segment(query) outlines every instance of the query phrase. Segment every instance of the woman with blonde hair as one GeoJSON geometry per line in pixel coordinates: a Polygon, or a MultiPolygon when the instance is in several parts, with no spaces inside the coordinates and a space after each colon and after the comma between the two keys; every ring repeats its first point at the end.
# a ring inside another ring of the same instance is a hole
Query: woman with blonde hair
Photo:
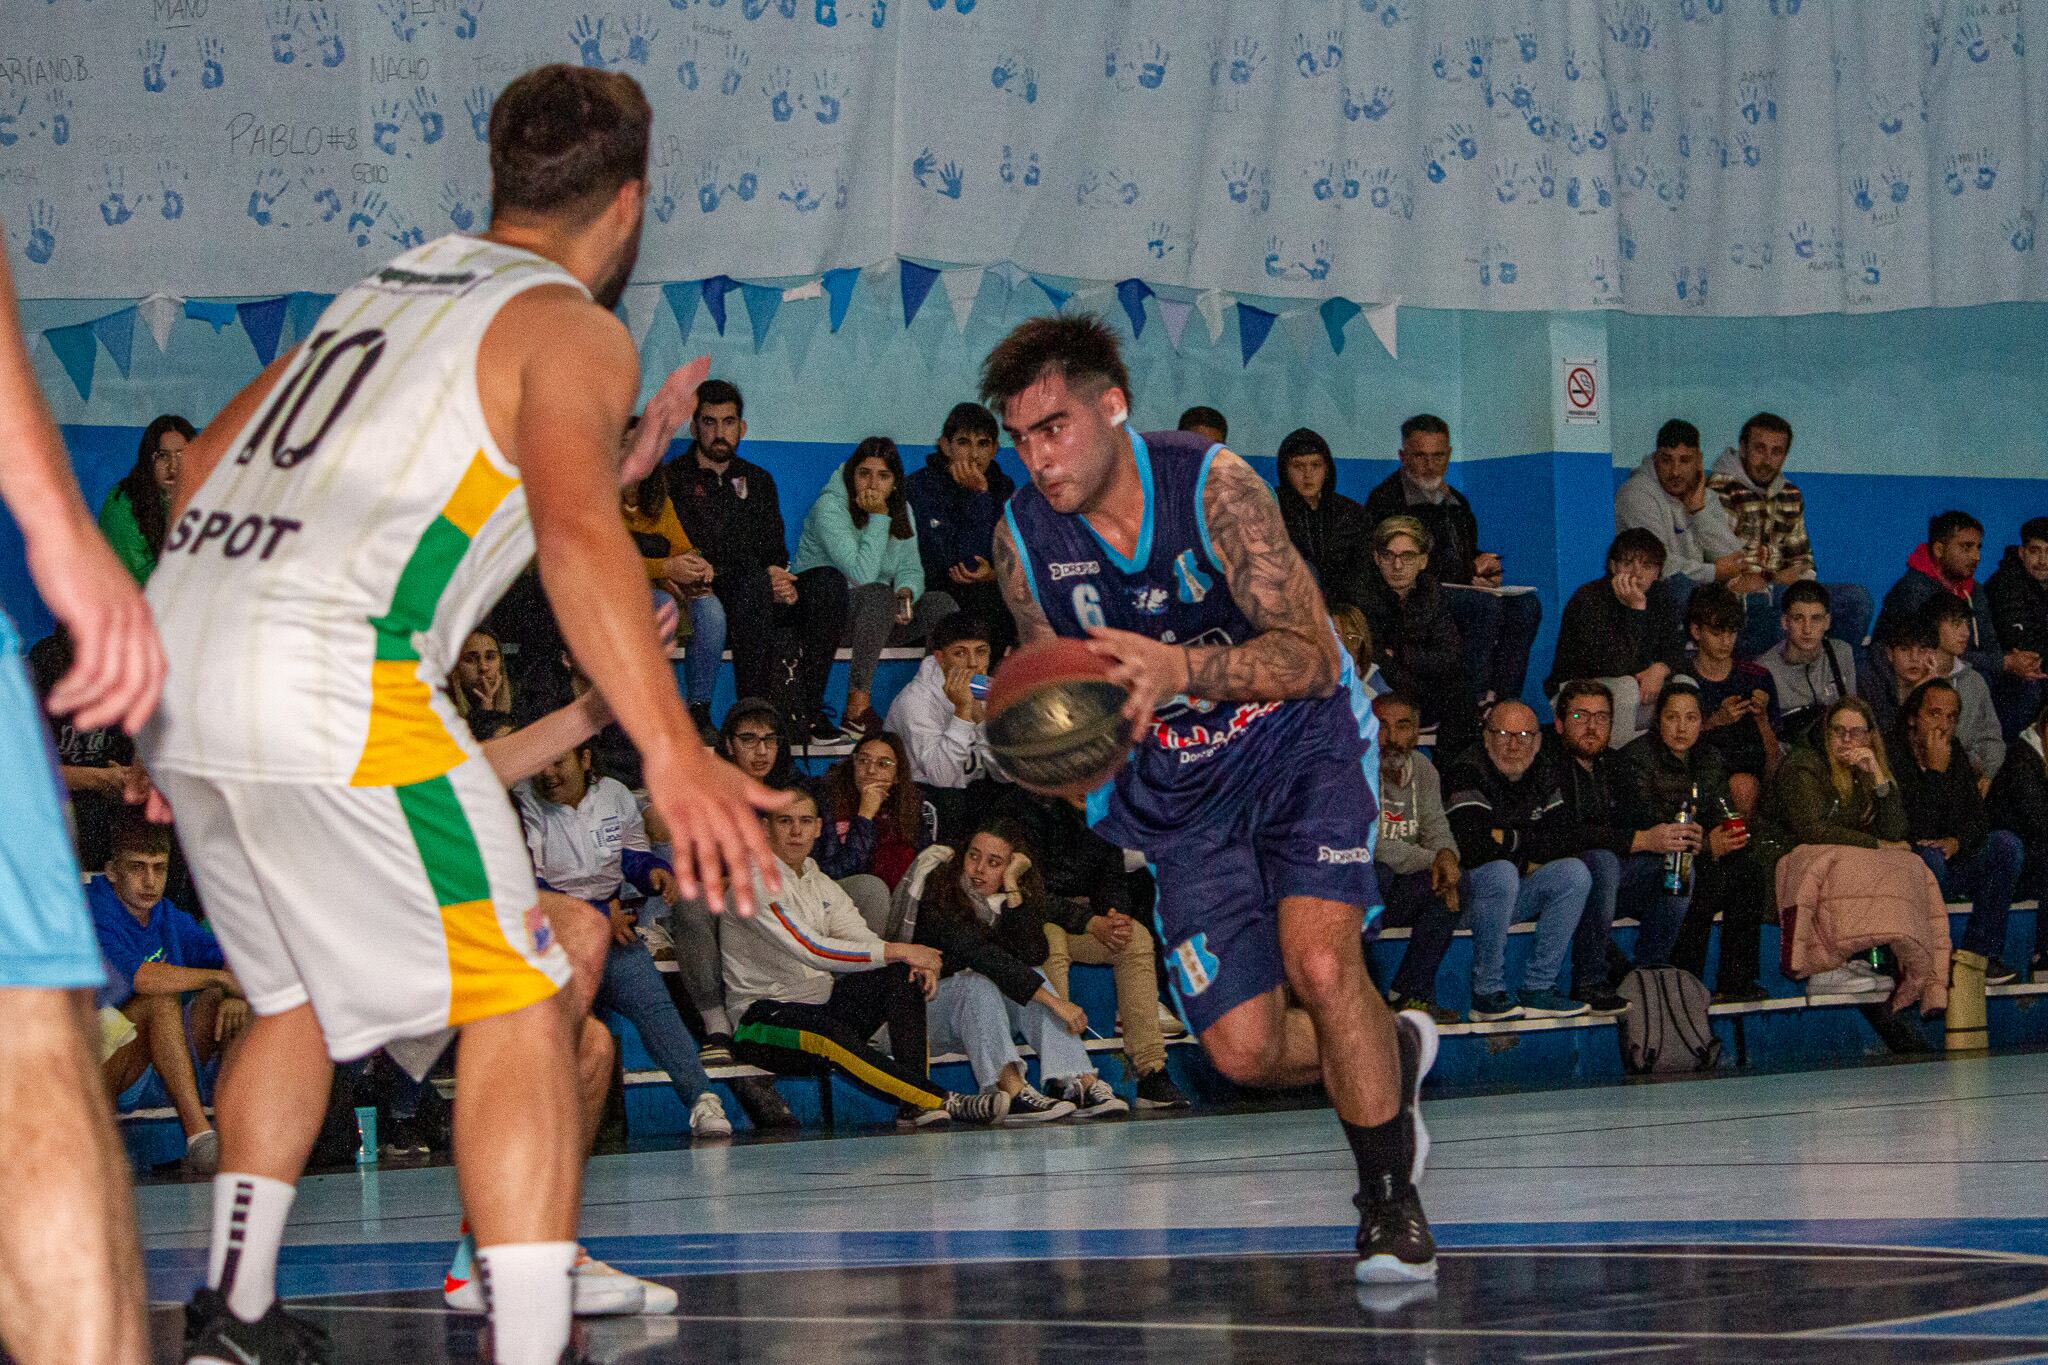
{"type": "Polygon", "coordinates": [[[1907,848],[1907,816],[1903,796],[1893,774],[1871,708],[1857,696],[1839,698],[1826,711],[1816,745],[1797,745],[1783,761],[1766,802],[1766,817],[1782,831],[1787,845],[1832,844],[1866,848],[1907,848]]]}

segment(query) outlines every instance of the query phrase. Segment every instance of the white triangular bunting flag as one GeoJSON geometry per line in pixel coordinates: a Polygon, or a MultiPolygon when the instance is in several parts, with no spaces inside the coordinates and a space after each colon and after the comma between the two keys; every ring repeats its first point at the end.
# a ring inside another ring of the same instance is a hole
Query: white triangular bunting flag
{"type": "Polygon", "coordinates": [[[1013,290],[1029,278],[1028,273],[1015,263],[1010,261],[1002,261],[988,268],[1004,280],[1006,289],[1013,290]]]}
{"type": "Polygon", "coordinates": [[[1155,302],[1170,345],[1177,353],[1180,349],[1183,333],[1193,310],[1193,305],[1186,302],[1179,302],[1155,295],[1155,302]]]}
{"type": "Polygon", "coordinates": [[[1314,309],[1300,309],[1281,315],[1280,325],[1297,357],[1304,367],[1313,367],[1319,352],[1328,350],[1326,334],[1319,318],[1314,309]]]}
{"type": "Polygon", "coordinates": [[[183,316],[184,299],[161,293],[152,293],[139,301],[136,306],[160,353],[166,348],[170,334],[178,319],[183,316]]]}
{"type": "Polygon", "coordinates": [[[783,302],[788,303],[811,299],[823,298],[825,294],[822,278],[785,289],[782,296],[783,302]]]}
{"type": "Polygon", "coordinates": [[[985,272],[984,267],[966,267],[943,271],[941,277],[957,327],[964,332],[978,297],[985,272]]]}
{"type": "Polygon", "coordinates": [[[631,286],[622,293],[621,302],[629,332],[637,347],[642,347],[658,315],[666,306],[659,284],[631,286]]]}
{"type": "Polygon", "coordinates": [[[1219,340],[1224,328],[1226,310],[1233,301],[1227,293],[1219,290],[1208,290],[1199,295],[1195,305],[1205,321],[1212,344],[1219,340]]]}
{"type": "Polygon", "coordinates": [[[1376,337],[1380,341],[1390,357],[1397,358],[1397,313],[1401,298],[1397,296],[1385,303],[1365,309],[1364,317],[1376,337]]]}

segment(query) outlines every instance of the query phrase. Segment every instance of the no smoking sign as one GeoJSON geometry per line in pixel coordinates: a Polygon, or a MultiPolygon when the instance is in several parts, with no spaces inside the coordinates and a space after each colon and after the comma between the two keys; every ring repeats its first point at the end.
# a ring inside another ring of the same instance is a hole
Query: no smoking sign
{"type": "Polygon", "coordinates": [[[1600,421],[1599,404],[1598,359],[1567,359],[1561,362],[1562,380],[1562,419],[1569,424],[1596,424],[1600,421]]]}

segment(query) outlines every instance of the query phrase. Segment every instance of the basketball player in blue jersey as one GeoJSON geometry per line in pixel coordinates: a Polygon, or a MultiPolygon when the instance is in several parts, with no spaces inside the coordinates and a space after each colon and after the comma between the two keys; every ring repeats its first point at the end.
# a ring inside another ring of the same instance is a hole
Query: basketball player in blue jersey
{"type": "Polygon", "coordinates": [[[1032,478],[1011,500],[993,547],[998,580],[1026,644],[1056,635],[1086,639],[1130,697],[1125,713],[1142,737],[1130,761],[1087,801],[1091,824],[1111,842],[1145,852],[1158,876],[1158,921],[1179,1006],[1216,1066],[1237,1083],[1268,1087],[1326,1086],[1356,1159],[1360,1181],[1357,1279],[1371,1285],[1433,1279],[1435,1247],[1417,1192],[1428,1149],[1418,1092],[1437,1050],[1435,1026],[1421,1013],[1390,1014],[1365,975],[1361,935],[1381,908],[1371,862],[1377,759],[1372,715],[1330,624],[1316,580],[1290,542],[1272,491],[1237,454],[1190,432],[1139,434],[1127,425],[1130,385],[1114,336],[1094,317],[1040,318],[1018,327],[985,360],[982,387],[1032,478]]]}

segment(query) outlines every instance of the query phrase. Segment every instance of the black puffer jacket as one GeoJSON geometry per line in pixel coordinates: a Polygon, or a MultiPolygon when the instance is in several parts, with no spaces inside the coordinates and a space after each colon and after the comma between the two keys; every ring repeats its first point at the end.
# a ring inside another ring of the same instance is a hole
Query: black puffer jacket
{"type": "Polygon", "coordinates": [[[1312,507],[1281,476],[1276,493],[1290,539],[1316,574],[1328,598],[1335,602],[1352,600],[1339,594],[1337,585],[1350,584],[1361,569],[1369,566],[1372,527],[1363,504],[1336,492],[1336,467],[1331,455],[1321,454],[1326,476],[1319,504],[1312,507]]]}
{"type": "Polygon", "coordinates": [[[1369,559],[1347,589],[1335,594],[1336,600],[1350,602],[1360,609],[1371,630],[1375,661],[1391,687],[1420,699],[1424,723],[1439,726],[1438,753],[1455,754],[1477,737],[1475,699],[1462,666],[1460,637],[1436,580],[1428,571],[1421,574],[1405,599],[1396,595],[1369,559]]]}
{"type": "Polygon", "coordinates": [[[2048,586],[2034,580],[2022,564],[2017,546],[2008,546],[1997,569],[1984,585],[1999,643],[2004,648],[2036,651],[2048,656],[2048,586]]]}

